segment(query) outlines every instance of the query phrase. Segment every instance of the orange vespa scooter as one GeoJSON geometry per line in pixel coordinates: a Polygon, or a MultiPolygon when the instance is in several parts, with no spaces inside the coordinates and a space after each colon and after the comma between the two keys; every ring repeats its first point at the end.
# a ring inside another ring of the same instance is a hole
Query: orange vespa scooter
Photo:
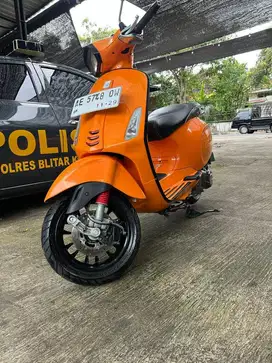
{"type": "Polygon", "coordinates": [[[139,247],[141,235],[139,219],[137,213],[152,213],[157,212],[165,215],[196,202],[203,190],[212,186],[212,173],[209,166],[212,156],[212,139],[209,127],[198,118],[201,109],[194,103],[172,105],[155,110],[148,117],[149,80],[146,74],[133,68],[133,52],[136,44],[143,40],[142,30],[159,9],[159,5],[156,1],[138,23],[138,17],[133,24],[127,27],[120,21],[120,29],[112,36],[87,47],[84,55],[86,64],[92,73],[100,76],[92,88],[90,94],[75,101],[71,117],[80,117],[74,142],[75,150],[79,159],[64,170],[55,181],[48,192],[45,201],[55,199],[44,220],[42,231],[42,246],[47,260],[56,272],[70,281],[81,284],[100,284],[117,279],[128,269],[135,257],[139,247]]]}

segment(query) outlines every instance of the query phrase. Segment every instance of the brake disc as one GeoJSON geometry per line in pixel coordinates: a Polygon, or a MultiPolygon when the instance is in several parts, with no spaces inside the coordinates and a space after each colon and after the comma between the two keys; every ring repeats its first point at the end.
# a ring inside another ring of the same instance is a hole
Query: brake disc
{"type": "Polygon", "coordinates": [[[99,225],[97,228],[97,224],[94,224],[86,215],[86,222],[73,215],[69,215],[67,219],[68,224],[72,225],[72,239],[74,244],[77,249],[86,255],[95,256],[99,253],[106,252],[111,248],[112,244],[107,242],[112,242],[110,237],[111,237],[108,233],[110,226],[109,224],[99,225]]]}

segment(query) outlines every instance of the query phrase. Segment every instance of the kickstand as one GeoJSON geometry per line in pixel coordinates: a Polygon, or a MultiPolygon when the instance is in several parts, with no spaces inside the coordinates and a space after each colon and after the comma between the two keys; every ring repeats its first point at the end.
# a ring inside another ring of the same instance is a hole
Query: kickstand
{"type": "Polygon", "coordinates": [[[188,206],[186,210],[186,217],[189,218],[195,218],[204,214],[209,213],[219,213],[220,211],[221,210],[215,209],[208,210],[201,212],[200,212],[196,210],[195,210],[190,206],[188,206]]]}

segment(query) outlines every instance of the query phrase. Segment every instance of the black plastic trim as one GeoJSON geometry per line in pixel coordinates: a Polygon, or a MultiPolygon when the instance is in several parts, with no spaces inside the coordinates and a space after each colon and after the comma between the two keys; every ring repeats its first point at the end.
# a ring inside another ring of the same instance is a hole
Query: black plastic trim
{"type": "Polygon", "coordinates": [[[146,114],[145,123],[144,136],[144,140],[146,151],[150,166],[154,176],[155,181],[162,196],[167,203],[170,203],[171,201],[165,195],[158,179],[152,160],[149,149],[148,144],[147,125],[148,127],[148,110],[149,100],[150,84],[148,75],[144,72],[137,70],[139,72],[144,73],[147,79],[147,88],[146,107],[146,114]]]}
{"type": "Polygon", "coordinates": [[[213,151],[209,160],[208,164],[210,164],[215,161],[215,157],[213,151]]]}
{"type": "Polygon", "coordinates": [[[111,185],[105,183],[99,182],[87,182],[76,187],[75,189],[69,205],[66,213],[69,214],[73,213],[79,210],[84,207],[95,197],[99,194],[103,192],[108,191],[111,187],[111,185]]]}
{"type": "Polygon", "coordinates": [[[198,171],[198,172],[191,176],[186,176],[184,179],[184,181],[190,181],[199,180],[201,177],[201,173],[202,175],[201,171],[198,171]]]}
{"type": "Polygon", "coordinates": [[[96,77],[100,76],[101,73],[102,59],[100,54],[96,47],[92,44],[89,44],[83,48],[83,53],[84,63],[85,65],[94,76],[96,77]],[[92,69],[90,68],[89,63],[90,52],[94,55],[97,61],[98,68],[97,69],[96,73],[94,74],[92,69]]]}
{"type": "Polygon", "coordinates": [[[190,182],[188,182],[180,189],[182,190],[178,190],[180,191],[172,197],[175,199],[178,198],[182,193],[184,190],[185,189],[186,189],[189,184],[190,186],[190,182]]]}
{"type": "Polygon", "coordinates": [[[178,185],[172,188],[167,194],[167,198],[169,199],[173,198],[172,197],[183,184],[182,185],[178,185]]]}
{"type": "Polygon", "coordinates": [[[169,198],[171,198],[171,200],[175,199],[175,198],[183,188],[184,187],[184,183],[182,183],[173,193],[172,192],[170,196],[169,194],[169,198]]]}
{"type": "Polygon", "coordinates": [[[121,52],[122,54],[126,54],[129,53],[130,49],[128,46],[127,48],[126,48],[122,51],[121,52]]]}
{"type": "Polygon", "coordinates": [[[167,176],[167,174],[163,173],[157,173],[158,180],[160,180],[167,176]]]}

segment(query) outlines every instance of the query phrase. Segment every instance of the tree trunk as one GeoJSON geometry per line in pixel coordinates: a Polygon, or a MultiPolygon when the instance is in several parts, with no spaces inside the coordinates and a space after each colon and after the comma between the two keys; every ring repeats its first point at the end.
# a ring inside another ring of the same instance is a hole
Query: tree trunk
{"type": "Polygon", "coordinates": [[[179,92],[178,100],[176,100],[180,103],[184,103],[186,100],[186,81],[185,68],[181,68],[177,70],[172,70],[171,72],[177,85],[179,92]]]}

